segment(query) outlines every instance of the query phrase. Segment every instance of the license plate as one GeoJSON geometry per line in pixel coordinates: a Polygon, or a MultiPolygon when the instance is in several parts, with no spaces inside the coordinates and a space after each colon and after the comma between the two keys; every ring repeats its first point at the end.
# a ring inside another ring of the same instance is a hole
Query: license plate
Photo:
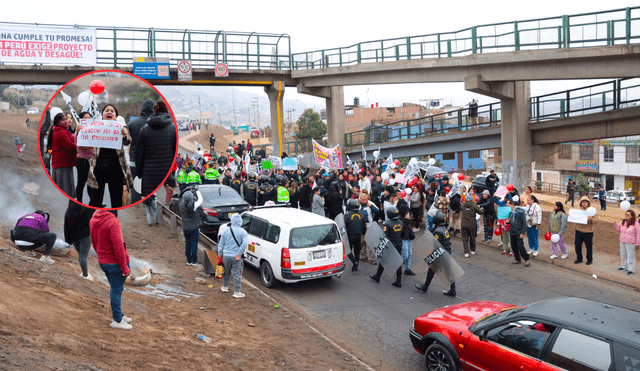
{"type": "Polygon", "coordinates": [[[320,250],[322,251],[314,251],[313,254],[313,258],[314,260],[318,259],[322,259],[326,258],[326,251],[324,250],[320,250]]]}

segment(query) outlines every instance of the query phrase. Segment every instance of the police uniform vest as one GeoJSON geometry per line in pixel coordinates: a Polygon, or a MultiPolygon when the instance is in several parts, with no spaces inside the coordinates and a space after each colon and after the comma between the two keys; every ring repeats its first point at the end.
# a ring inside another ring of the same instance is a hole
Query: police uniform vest
{"type": "Polygon", "coordinates": [[[178,183],[184,184],[182,183],[187,183],[187,174],[184,170],[180,170],[178,174],[178,183]]]}
{"type": "Polygon", "coordinates": [[[345,225],[347,230],[347,234],[350,236],[358,237],[362,236],[365,232],[366,224],[366,218],[364,215],[363,211],[349,211],[345,217],[345,225]]]}
{"type": "Polygon", "coordinates": [[[275,193],[276,195],[275,188],[270,184],[266,184],[266,192],[265,190],[266,201],[275,201],[275,193]]]}
{"type": "Polygon", "coordinates": [[[194,170],[190,172],[187,177],[187,183],[194,183],[201,184],[202,182],[201,178],[198,172],[194,170]]]}
{"type": "Polygon", "coordinates": [[[217,170],[213,168],[210,168],[206,170],[204,174],[204,178],[207,180],[216,180],[219,176],[219,174],[217,170]]]}
{"type": "Polygon", "coordinates": [[[233,187],[239,195],[240,193],[241,195],[242,187],[242,180],[238,178],[234,178],[231,182],[232,189],[233,187]]]}
{"type": "Polygon", "coordinates": [[[388,238],[393,244],[396,249],[399,253],[401,251],[402,245],[401,235],[403,227],[403,222],[399,219],[393,219],[385,221],[383,230],[388,238]]]}
{"type": "Polygon", "coordinates": [[[260,192],[258,196],[258,201],[259,205],[263,205],[269,200],[270,194],[272,187],[270,184],[264,183],[262,184],[261,184],[259,188],[260,192]]]}
{"type": "Polygon", "coordinates": [[[253,206],[256,206],[256,202],[257,192],[258,187],[255,181],[250,181],[246,183],[245,184],[243,188],[243,193],[245,201],[246,201],[253,206]]]}
{"type": "Polygon", "coordinates": [[[290,201],[289,192],[287,188],[283,186],[281,186],[277,188],[277,201],[280,202],[286,203],[290,201]]]}
{"type": "Polygon", "coordinates": [[[451,253],[451,249],[450,236],[447,227],[444,225],[440,225],[435,229],[433,233],[434,237],[443,247],[450,255],[451,253]]]}

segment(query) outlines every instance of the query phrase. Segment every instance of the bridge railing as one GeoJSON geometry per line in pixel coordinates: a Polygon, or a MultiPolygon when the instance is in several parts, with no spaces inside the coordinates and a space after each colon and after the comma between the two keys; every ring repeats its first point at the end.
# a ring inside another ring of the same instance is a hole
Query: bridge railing
{"type": "Polygon", "coordinates": [[[311,69],[346,66],[362,63],[419,59],[458,57],[479,53],[488,53],[527,50],[556,49],[615,45],[636,43],[640,42],[640,7],[631,7],[623,9],[520,21],[509,22],[476,26],[458,31],[380,40],[368,41],[349,46],[292,54],[292,69],[311,69]]]}

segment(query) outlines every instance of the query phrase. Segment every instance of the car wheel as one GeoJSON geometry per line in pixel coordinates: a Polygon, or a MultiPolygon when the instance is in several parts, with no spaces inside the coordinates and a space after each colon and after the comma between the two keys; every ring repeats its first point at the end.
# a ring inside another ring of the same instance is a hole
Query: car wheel
{"type": "Polygon", "coordinates": [[[265,287],[271,288],[275,286],[277,282],[274,275],[271,265],[266,261],[264,261],[260,266],[260,270],[262,281],[265,287]]]}
{"type": "Polygon", "coordinates": [[[458,369],[452,356],[448,350],[442,345],[438,343],[434,343],[428,347],[426,353],[426,362],[427,370],[434,371],[457,371],[458,369]]]}

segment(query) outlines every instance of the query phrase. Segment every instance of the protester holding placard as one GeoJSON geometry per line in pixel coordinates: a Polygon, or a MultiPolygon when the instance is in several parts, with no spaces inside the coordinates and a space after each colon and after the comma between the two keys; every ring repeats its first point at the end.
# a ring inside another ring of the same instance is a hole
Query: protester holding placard
{"type": "Polygon", "coordinates": [[[76,163],[77,150],[76,145],[76,134],[71,134],[68,130],[70,123],[67,117],[64,113],[58,113],[54,118],[53,123],[54,125],[49,133],[48,140],[48,148],[51,152],[52,159],[51,166],[52,167],[51,176],[53,181],[64,193],[73,198],[76,196],[75,189],[73,169],[76,163]]]}
{"type": "MultiPolygon", "coordinates": [[[[118,208],[123,206],[122,198],[123,192],[123,184],[125,184],[130,191],[133,187],[133,179],[125,155],[123,147],[131,144],[131,137],[127,127],[123,126],[119,135],[122,135],[122,143],[119,149],[95,147],[93,151],[93,155],[89,161],[90,165],[89,178],[87,182],[88,186],[95,189],[91,197],[90,206],[103,207],[102,201],[104,196],[105,185],[109,186],[110,204],[110,208],[118,208]]],[[[106,121],[115,121],[118,116],[117,108],[112,104],[108,104],[102,108],[102,119],[106,121]]]]}
{"type": "MultiPolygon", "coordinates": [[[[77,175],[76,196],[77,200],[81,203],[83,202],[83,194],[85,186],[87,182],[90,168],[89,161],[93,154],[93,147],[89,147],[77,146],[77,156],[76,163],[77,175]]],[[[82,119],[90,119],[91,115],[87,112],[81,112],[79,116],[82,119]]],[[[90,199],[92,190],[89,186],[87,189],[90,199]]]]}
{"type": "Polygon", "coordinates": [[[617,270],[626,270],[628,275],[634,274],[636,262],[635,254],[640,245],[640,224],[636,219],[635,212],[631,209],[627,209],[625,212],[625,219],[619,222],[615,222],[614,226],[619,233],[620,231],[620,245],[621,267],[617,270]]]}
{"type": "Polygon", "coordinates": [[[159,100],[154,104],[153,113],[146,120],[147,124],[140,129],[138,140],[136,144],[135,161],[137,177],[142,179],[141,197],[145,197],[154,192],[157,187],[162,184],[170,169],[174,160],[176,149],[176,130],[172,115],[169,112],[168,107],[164,101],[159,100]]]}
{"type": "MultiPolygon", "coordinates": [[[[588,265],[592,264],[593,258],[592,254],[593,238],[593,226],[598,220],[598,218],[595,214],[587,217],[587,224],[576,224],[575,236],[574,245],[575,243],[576,259],[573,264],[581,263],[583,261],[582,248],[582,243],[584,242],[586,249],[586,264],[588,265]]],[[[581,209],[586,211],[590,206],[590,202],[589,197],[583,196],[580,201],[580,205],[581,209]]]]}
{"type": "Polygon", "coordinates": [[[527,201],[527,236],[529,245],[529,249],[528,253],[534,256],[538,256],[539,242],[539,227],[541,223],[542,219],[542,211],[537,199],[533,194],[529,194],[527,201]]]}
{"type": "Polygon", "coordinates": [[[557,257],[558,249],[557,245],[559,244],[561,249],[562,253],[561,259],[565,259],[567,255],[566,247],[564,241],[564,235],[566,231],[567,221],[567,216],[564,210],[562,202],[557,201],[554,206],[554,211],[551,212],[548,227],[548,232],[559,235],[558,243],[552,239],[552,254],[549,259],[554,259],[557,257]]]}

